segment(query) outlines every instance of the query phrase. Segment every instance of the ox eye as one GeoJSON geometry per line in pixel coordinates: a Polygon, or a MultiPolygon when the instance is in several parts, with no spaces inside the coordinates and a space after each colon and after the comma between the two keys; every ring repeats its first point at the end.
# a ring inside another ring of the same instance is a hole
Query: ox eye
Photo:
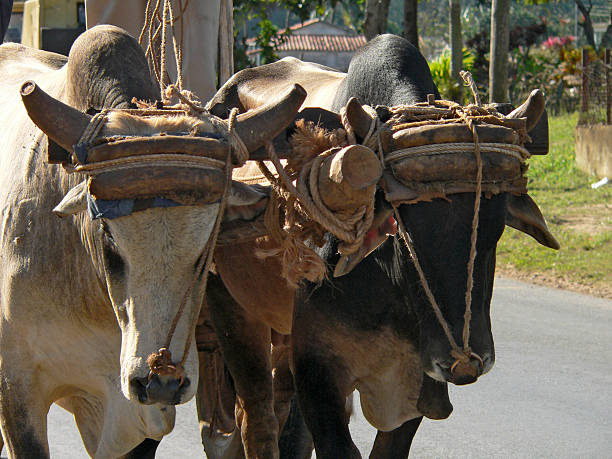
{"type": "Polygon", "coordinates": [[[106,268],[110,271],[110,274],[117,276],[123,276],[125,273],[125,263],[120,255],[110,232],[107,226],[103,223],[102,227],[103,235],[103,254],[106,268]]]}

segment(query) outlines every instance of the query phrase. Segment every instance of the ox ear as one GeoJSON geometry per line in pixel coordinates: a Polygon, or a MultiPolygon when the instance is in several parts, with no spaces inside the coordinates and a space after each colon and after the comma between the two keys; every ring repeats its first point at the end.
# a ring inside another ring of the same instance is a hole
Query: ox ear
{"type": "Polygon", "coordinates": [[[249,221],[254,219],[264,212],[267,204],[269,194],[267,188],[259,185],[248,185],[241,182],[233,181],[228,200],[228,206],[224,215],[224,222],[228,222],[240,219],[249,221]]]}
{"type": "Polygon", "coordinates": [[[379,205],[380,199],[376,204],[376,210],[372,225],[366,236],[364,241],[360,248],[354,253],[342,256],[336,265],[334,270],[333,277],[340,277],[352,271],[358,263],[380,246],[391,235],[397,234],[397,225],[393,215],[393,208],[384,202],[379,205]]]}
{"type": "Polygon", "coordinates": [[[76,214],[87,209],[87,201],[88,185],[86,180],[73,187],[70,191],[69,191],[58,205],[53,209],[53,213],[61,218],[76,214]]]}
{"type": "Polygon", "coordinates": [[[539,208],[529,195],[525,194],[519,196],[509,195],[506,216],[506,225],[510,226],[533,237],[541,244],[552,249],[558,250],[560,246],[558,242],[550,232],[539,208]]]}

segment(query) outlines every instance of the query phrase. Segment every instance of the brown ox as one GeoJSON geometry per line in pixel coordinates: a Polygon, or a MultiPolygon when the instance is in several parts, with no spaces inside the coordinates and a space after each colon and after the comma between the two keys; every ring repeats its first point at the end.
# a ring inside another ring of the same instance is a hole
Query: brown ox
{"type": "MultiPolygon", "coordinates": [[[[47,163],[47,134],[58,144],[49,149],[49,157],[60,157],[73,149],[91,118],[85,111],[129,107],[133,97],[151,100],[155,98],[145,57],[134,39],[114,26],[98,26],[83,34],[75,43],[68,58],[12,44],[0,45],[0,92],[4,100],[0,121],[3,143],[0,159],[0,254],[0,426],[11,458],[49,457],[45,420],[51,403],[56,402],[73,412],[89,455],[106,459],[121,456],[147,438],[160,439],[174,427],[174,404],[187,402],[194,394],[198,375],[197,355],[193,341],[187,351],[183,376],[149,374],[148,356],[160,349],[183,298],[186,306],[168,347],[178,361],[195,324],[190,321],[202,302],[203,277],[197,272],[198,258],[207,244],[219,204],[207,201],[204,189],[203,204],[168,207],[141,206],[142,210],[113,219],[91,219],[82,211],[91,197],[79,183],[81,179],[47,163]],[[38,83],[23,85],[21,102],[19,89],[28,78],[38,83]],[[185,295],[193,278],[196,284],[190,295],[185,295]],[[53,211],[70,217],[59,220],[53,211]]],[[[165,117],[142,120],[111,111],[101,136],[128,135],[145,136],[168,132],[216,133],[218,151],[227,151],[227,140],[206,119],[165,117]]],[[[237,119],[235,128],[251,151],[282,129],[284,120],[292,119],[303,99],[303,91],[297,88],[281,102],[237,119]]],[[[248,188],[232,186],[229,204],[244,206],[262,199],[248,188]]]]}

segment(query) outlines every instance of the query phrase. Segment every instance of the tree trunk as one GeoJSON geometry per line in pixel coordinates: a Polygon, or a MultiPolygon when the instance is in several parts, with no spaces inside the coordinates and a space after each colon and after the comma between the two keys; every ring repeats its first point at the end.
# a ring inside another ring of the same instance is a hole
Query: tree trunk
{"type": "Polygon", "coordinates": [[[580,11],[584,17],[584,23],[580,25],[583,29],[586,37],[587,43],[595,49],[597,49],[594,37],[594,31],[592,21],[590,16],[590,12],[593,7],[587,8],[581,0],[575,0],[577,6],[580,11]]]}
{"type": "Polygon", "coordinates": [[[404,14],[403,33],[403,37],[405,38],[419,50],[418,37],[418,23],[417,19],[418,7],[418,0],[404,0],[404,14]]]}
{"type": "Polygon", "coordinates": [[[3,41],[4,35],[5,35],[10,21],[13,3],[13,0],[4,1],[0,2],[0,45],[3,41]]]}
{"type": "Polygon", "coordinates": [[[449,0],[449,11],[450,15],[449,19],[450,29],[451,61],[451,76],[452,80],[456,81],[458,85],[458,89],[456,94],[452,94],[453,99],[458,102],[461,102],[463,85],[460,75],[463,65],[462,61],[463,55],[463,47],[461,25],[461,0],[449,0]]]}
{"type": "Polygon", "coordinates": [[[221,0],[220,10],[219,25],[218,56],[217,87],[221,86],[234,74],[233,45],[233,0],[221,0]]]}
{"type": "Polygon", "coordinates": [[[612,48],[612,12],[611,14],[610,23],[607,28],[600,42],[600,48],[612,48]]]}
{"type": "Polygon", "coordinates": [[[375,36],[386,32],[387,24],[387,20],[390,0],[366,0],[364,27],[364,32],[365,36],[368,41],[375,37],[375,36]]]}
{"type": "Polygon", "coordinates": [[[509,22],[510,0],[493,0],[492,4],[491,19],[490,66],[489,71],[489,101],[501,103],[508,101],[508,63],[509,41],[509,22]]]}

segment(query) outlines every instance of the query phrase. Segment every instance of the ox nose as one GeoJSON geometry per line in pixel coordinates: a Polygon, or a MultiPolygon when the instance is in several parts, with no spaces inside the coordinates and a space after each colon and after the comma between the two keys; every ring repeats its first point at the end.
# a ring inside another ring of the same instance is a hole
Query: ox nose
{"type": "Polygon", "coordinates": [[[475,382],[483,372],[483,360],[473,352],[468,361],[466,360],[458,360],[454,362],[450,369],[451,377],[449,381],[456,385],[466,385],[475,382]]]}
{"type": "Polygon", "coordinates": [[[189,378],[184,378],[181,385],[181,380],[177,378],[161,377],[155,374],[150,377],[138,378],[134,378],[129,382],[132,389],[137,396],[140,403],[145,404],[152,404],[157,403],[169,405],[175,405],[179,403],[182,395],[189,386],[190,382],[189,378]]]}

